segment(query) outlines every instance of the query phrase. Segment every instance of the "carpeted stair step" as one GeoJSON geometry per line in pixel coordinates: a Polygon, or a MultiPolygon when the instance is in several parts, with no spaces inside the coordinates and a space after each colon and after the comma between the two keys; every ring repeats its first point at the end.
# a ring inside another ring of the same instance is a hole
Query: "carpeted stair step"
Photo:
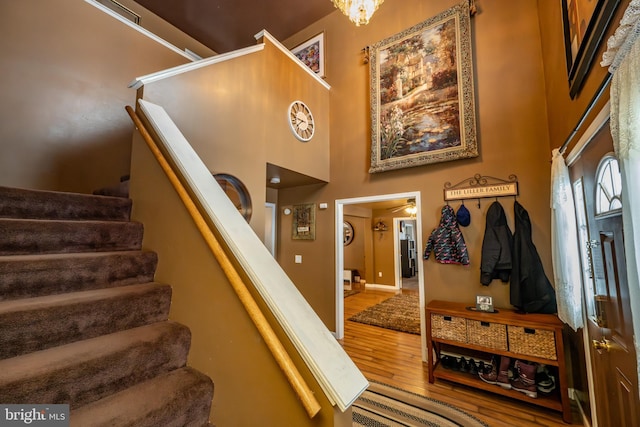
{"type": "Polygon", "coordinates": [[[0,301],[56,294],[150,282],[153,281],[158,258],[154,252],[132,251],[115,252],[30,255],[21,255],[0,257],[0,301]]]}
{"type": "MultiPolygon", "coordinates": [[[[208,420],[213,392],[212,380],[190,368],[185,368],[192,335],[187,327],[167,320],[171,299],[171,287],[153,282],[158,259],[155,253],[142,250],[143,224],[129,221],[132,203],[129,198],[8,188],[0,186],[0,403],[68,403],[73,413],[72,425],[203,426],[212,427],[208,420]]],[[[128,181],[114,191],[107,189],[102,193],[126,196],[128,181]]]]}
{"type": "Polygon", "coordinates": [[[182,325],[166,321],[77,342],[8,359],[0,360],[0,402],[5,403],[46,402],[52,404],[69,403],[73,409],[98,400],[159,375],[185,366],[190,343],[190,330],[182,325]]]}
{"type": "Polygon", "coordinates": [[[75,427],[100,427],[123,426],[150,427],[203,427],[209,425],[208,420],[210,407],[213,395],[213,384],[208,377],[190,368],[182,368],[162,375],[129,388],[120,392],[79,408],[70,414],[70,426],[75,427]]]}
{"type": "Polygon", "coordinates": [[[6,219],[0,219],[0,255],[13,255],[43,253],[101,252],[106,251],[131,250],[140,250],[143,232],[142,224],[135,222],[83,221],[54,221],[6,219]]]}
{"type": "Polygon", "coordinates": [[[95,290],[0,302],[0,334],[2,341],[0,348],[0,360],[77,341],[166,320],[168,316],[171,300],[171,286],[155,283],[142,284],[95,290]]]}
{"type": "Polygon", "coordinates": [[[111,196],[115,197],[128,198],[129,196],[129,191],[130,183],[128,179],[122,180],[119,184],[115,186],[102,188],[95,191],[92,193],[95,195],[111,196]]]}
{"type": "Polygon", "coordinates": [[[9,218],[38,219],[96,220],[129,221],[132,201],[127,198],[61,192],[21,189],[5,187],[0,186],[0,217],[9,218]]]}

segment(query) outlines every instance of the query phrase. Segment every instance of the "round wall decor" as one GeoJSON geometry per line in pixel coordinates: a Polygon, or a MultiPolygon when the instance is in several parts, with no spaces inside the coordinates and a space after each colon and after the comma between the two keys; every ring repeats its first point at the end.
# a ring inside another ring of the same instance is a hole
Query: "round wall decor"
{"type": "Polygon", "coordinates": [[[343,225],[344,229],[343,231],[344,241],[344,246],[346,246],[353,242],[354,234],[354,230],[352,225],[348,221],[344,221],[343,225]]]}
{"type": "Polygon", "coordinates": [[[222,188],[225,193],[243,216],[248,223],[250,221],[252,213],[252,204],[250,195],[245,185],[236,177],[232,175],[223,173],[214,173],[213,175],[218,183],[222,188]]]}
{"type": "Polygon", "coordinates": [[[290,104],[288,111],[288,120],[291,131],[292,131],[298,140],[305,142],[311,140],[315,131],[315,125],[312,113],[307,105],[303,101],[296,100],[290,104]]]}

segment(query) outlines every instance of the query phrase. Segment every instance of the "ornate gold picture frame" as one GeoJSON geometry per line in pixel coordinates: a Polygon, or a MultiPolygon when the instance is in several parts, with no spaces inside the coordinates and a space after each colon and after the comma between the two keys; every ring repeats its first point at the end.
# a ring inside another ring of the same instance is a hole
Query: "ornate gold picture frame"
{"type": "Polygon", "coordinates": [[[315,240],[315,204],[293,205],[292,232],[292,239],[297,240],[315,240]]]}
{"type": "Polygon", "coordinates": [[[471,46],[469,1],[465,0],[459,4],[415,26],[372,45],[369,49],[370,56],[372,141],[370,173],[399,169],[478,156],[471,46]]]}

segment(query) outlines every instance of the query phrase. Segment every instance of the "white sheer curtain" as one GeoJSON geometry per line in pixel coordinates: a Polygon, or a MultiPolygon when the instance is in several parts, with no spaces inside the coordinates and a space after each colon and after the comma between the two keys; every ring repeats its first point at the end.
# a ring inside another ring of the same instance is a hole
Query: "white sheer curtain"
{"type": "Polygon", "coordinates": [[[611,117],[610,122],[615,151],[619,161],[622,177],[623,222],[628,281],[633,319],[636,352],[638,359],[638,375],[640,380],[640,278],[638,270],[640,263],[640,194],[638,190],[640,182],[640,0],[631,0],[618,29],[608,42],[608,50],[603,56],[602,66],[610,65],[609,70],[613,75],[611,87],[611,117]]]}
{"type": "Polygon", "coordinates": [[[581,275],[574,199],[568,170],[563,156],[558,149],[554,149],[551,174],[551,202],[552,220],[551,224],[552,238],[552,254],[554,278],[559,318],[575,331],[583,326],[581,275]]]}

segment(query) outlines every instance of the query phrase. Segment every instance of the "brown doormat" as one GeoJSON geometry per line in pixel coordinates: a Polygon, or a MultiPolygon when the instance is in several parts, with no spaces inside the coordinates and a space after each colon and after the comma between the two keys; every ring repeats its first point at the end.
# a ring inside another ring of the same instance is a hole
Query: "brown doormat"
{"type": "Polygon", "coordinates": [[[370,387],[353,403],[353,426],[412,426],[416,427],[427,426],[431,427],[436,426],[487,427],[488,425],[474,416],[446,403],[406,391],[387,385],[370,381],[370,387]]]}
{"type": "Polygon", "coordinates": [[[397,331],[420,335],[420,323],[419,300],[418,294],[409,293],[411,294],[398,294],[351,317],[348,320],[380,327],[397,331]]]}

